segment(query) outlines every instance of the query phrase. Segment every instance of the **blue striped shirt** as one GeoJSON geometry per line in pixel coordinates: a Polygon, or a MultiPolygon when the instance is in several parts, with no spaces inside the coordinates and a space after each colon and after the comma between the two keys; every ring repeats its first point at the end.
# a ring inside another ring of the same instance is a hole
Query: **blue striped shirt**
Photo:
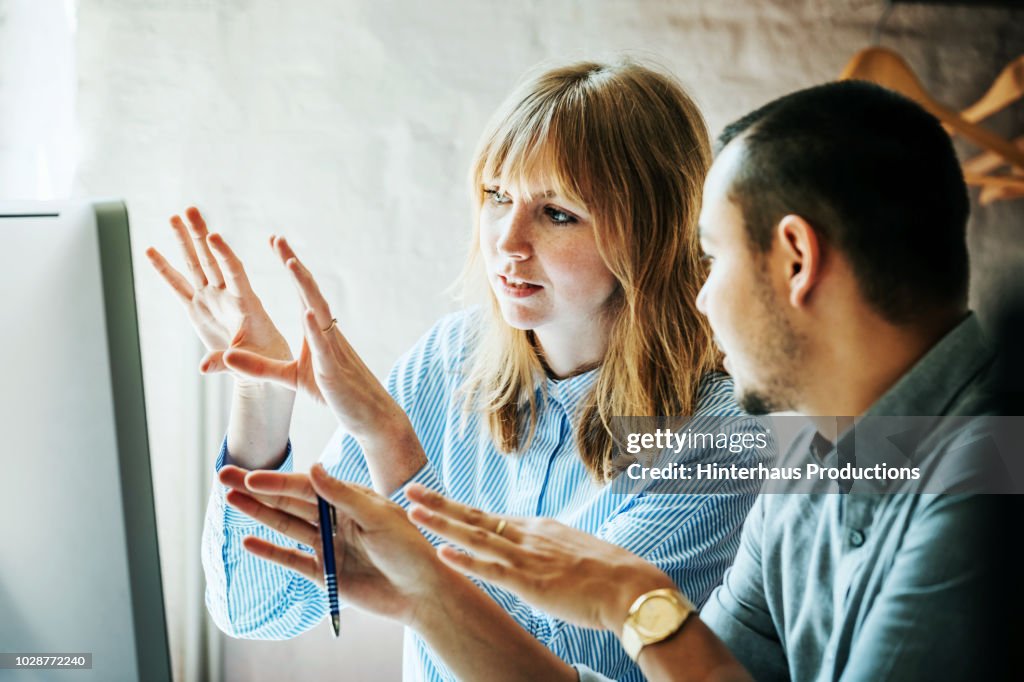
{"type": "MultiPolygon", "coordinates": [[[[739,545],[741,526],[756,495],[756,484],[710,481],[701,494],[622,494],[594,482],[577,453],[574,435],[578,407],[594,385],[599,369],[562,380],[549,379],[537,387],[539,420],[528,450],[511,456],[498,451],[477,415],[465,413],[458,393],[468,355],[468,331],[479,322],[479,309],[446,315],[394,365],[386,388],[408,415],[429,461],[412,479],[467,504],[500,514],[551,517],[626,548],[666,571],[695,603],[702,605],[731,563],[739,545]]],[[[256,639],[286,639],[302,633],[320,622],[327,614],[325,592],[303,576],[252,556],[242,548],[242,538],[252,534],[283,545],[301,546],[226,505],[224,486],[215,480],[204,525],[202,558],[207,581],[206,602],[213,619],[227,635],[256,639]]],[[[546,615],[505,590],[483,583],[481,587],[533,635],[564,660],[621,680],[643,680],[641,673],[624,652],[614,634],[580,628],[546,615]]],[[[339,431],[320,458],[332,476],[370,486],[370,480],[363,453],[354,439],[339,431]]],[[[403,658],[405,680],[453,680],[453,674],[416,633],[407,630],[403,658]]],[[[733,398],[730,378],[713,373],[702,380],[694,416],[743,416],[733,398]]],[[[752,449],[737,456],[736,464],[752,464],[764,458],[764,453],[752,449]]],[[[743,419],[736,430],[753,431],[760,427],[753,419],[743,419]]],[[[404,507],[409,505],[402,488],[391,497],[404,507]]],[[[215,466],[219,470],[227,453],[223,446],[215,466]]],[[[292,469],[290,450],[280,470],[292,469]]]]}

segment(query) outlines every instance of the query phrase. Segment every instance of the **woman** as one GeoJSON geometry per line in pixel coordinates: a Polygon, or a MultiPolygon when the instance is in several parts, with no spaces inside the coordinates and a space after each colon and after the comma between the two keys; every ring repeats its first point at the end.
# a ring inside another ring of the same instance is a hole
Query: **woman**
{"type": "MultiPolygon", "coordinates": [[[[756,490],[712,481],[701,492],[735,495],[612,494],[613,417],[619,415],[739,415],[728,377],[715,371],[718,356],[694,301],[704,275],[695,224],[710,153],[706,128],[694,103],[671,78],[634,63],[600,64],[587,62],[549,70],[524,83],[498,111],[482,138],[471,173],[478,222],[465,280],[488,298],[490,304],[445,317],[393,367],[385,389],[374,379],[342,336],[312,277],[282,238],[271,243],[297,281],[306,307],[303,351],[295,361],[252,292],[241,265],[219,235],[208,235],[199,212],[190,209],[191,240],[181,219],[171,219],[192,275],[191,284],[151,249],[153,263],[186,302],[194,324],[211,352],[201,369],[233,371],[237,378],[229,430],[217,464],[222,483],[245,491],[244,469],[291,469],[287,430],[295,388],[323,399],[342,425],[321,459],[332,477],[371,486],[406,507],[403,485],[413,481],[495,514],[548,516],[621,546],[661,567],[699,604],[712,591],[736,552],[740,527],[756,490]]],[[[276,558],[274,544],[298,544],[228,507],[224,488],[215,485],[203,534],[210,614],[225,632],[244,638],[284,638],[299,634],[323,619],[326,608],[319,584],[256,558],[276,558]]],[[[532,609],[516,596],[484,585],[484,589],[518,623],[563,660],[581,663],[616,679],[641,679],[611,634],[579,629],[532,609]]],[[[419,635],[413,633],[406,646],[406,675],[419,679],[447,679],[451,673],[419,635]]],[[[279,497],[241,499],[241,492],[231,500],[259,519],[255,501],[304,519],[304,509],[279,497]]],[[[397,614],[369,599],[364,605],[411,623],[408,611],[397,614]]],[[[763,454],[747,450],[732,456],[737,464],[751,464],[763,454]]],[[[292,537],[309,537],[301,526],[292,537]]]]}

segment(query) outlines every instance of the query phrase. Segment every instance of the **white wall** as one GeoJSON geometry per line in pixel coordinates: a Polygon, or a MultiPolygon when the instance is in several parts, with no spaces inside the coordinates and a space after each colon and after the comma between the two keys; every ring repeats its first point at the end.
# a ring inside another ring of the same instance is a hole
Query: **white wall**
{"type": "MultiPolygon", "coordinates": [[[[295,293],[264,243],[267,233],[285,233],[316,274],[346,333],[373,370],[383,376],[392,361],[452,304],[441,291],[459,271],[470,226],[465,180],[469,156],[486,118],[523,71],[540,61],[599,56],[624,50],[655,59],[676,72],[702,105],[713,131],[771,97],[835,77],[854,51],[866,45],[883,3],[866,0],[569,1],[195,0],[80,0],[76,41],[78,126],[83,146],[77,178],[82,193],[126,196],[133,221],[144,360],[169,621],[177,675],[203,668],[180,653],[199,637],[193,625],[203,606],[182,599],[199,578],[194,504],[215,453],[223,410],[196,406],[198,347],[177,304],[145,266],[142,250],[149,244],[171,250],[166,217],[195,201],[247,261],[255,287],[291,339],[299,339],[295,293]]],[[[882,43],[900,49],[936,96],[957,108],[975,101],[1005,62],[1024,51],[1024,14],[995,9],[898,7],[890,17],[882,43]]],[[[226,680],[270,680],[306,677],[340,680],[387,680],[399,677],[400,635],[396,627],[364,615],[347,613],[340,642],[331,641],[326,625],[290,643],[225,642],[226,680]]],[[[971,227],[975,303],[986,310],[1024,259],[1021,200],[976,210],[971,227]]],[[[293,435],[300,466],[313,462],[334,424],[328,414],[300,401],[293,435]]],[[[1000,133],[1024,132],[1020,106],[993,122],[1000,133]]],[[[20,72],[8,49],[0,75],[20,72]]],[[[12,1],[0,1],[0,31],[12,1]]],[[[13,86],[0,78],[0,103],[13,86]]]]}

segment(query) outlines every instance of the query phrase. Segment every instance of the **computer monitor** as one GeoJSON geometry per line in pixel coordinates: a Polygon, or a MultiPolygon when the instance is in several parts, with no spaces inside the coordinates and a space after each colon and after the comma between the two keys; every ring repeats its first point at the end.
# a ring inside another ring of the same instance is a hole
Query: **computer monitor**
{"type": "Polygon", "coordinates": [[[0,679],[163,680],[171,679],[153,499],[127,213],[122,201],[84,201],[61,203],[0,203],[0,359],[0,413],[4,435],[0,452],[0,662],[0,679]],[[72,663],[43,659],[50,668],[23,674],[10,669],[39,659],[14,659],[14,655],[76,655],[72,663]],[[91,655],[91,669],[70,671],[85,653],[91,655]]]}

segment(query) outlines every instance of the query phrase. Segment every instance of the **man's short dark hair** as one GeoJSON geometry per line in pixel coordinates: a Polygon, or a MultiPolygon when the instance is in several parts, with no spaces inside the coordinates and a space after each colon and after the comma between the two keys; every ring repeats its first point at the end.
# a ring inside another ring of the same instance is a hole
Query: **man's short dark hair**
{"type": "Polygon", "coordinates": [[[937,119],[911,100],[868,82],[845,81],[816,86],[779,98],[727,126],[717,140],[717,151],[738,137],[744,146],[742,164],[732,180],[729,196],[741,209],[752,246],[762,253],[770,248],[775,227],[785,215],[796,214],[808,221],[824,240],[848,258],[865,299],[891,322],[906,323],[965,304],[969,277],[965,227],[970,207],[966,187],[950,138],[937,119]]]}

